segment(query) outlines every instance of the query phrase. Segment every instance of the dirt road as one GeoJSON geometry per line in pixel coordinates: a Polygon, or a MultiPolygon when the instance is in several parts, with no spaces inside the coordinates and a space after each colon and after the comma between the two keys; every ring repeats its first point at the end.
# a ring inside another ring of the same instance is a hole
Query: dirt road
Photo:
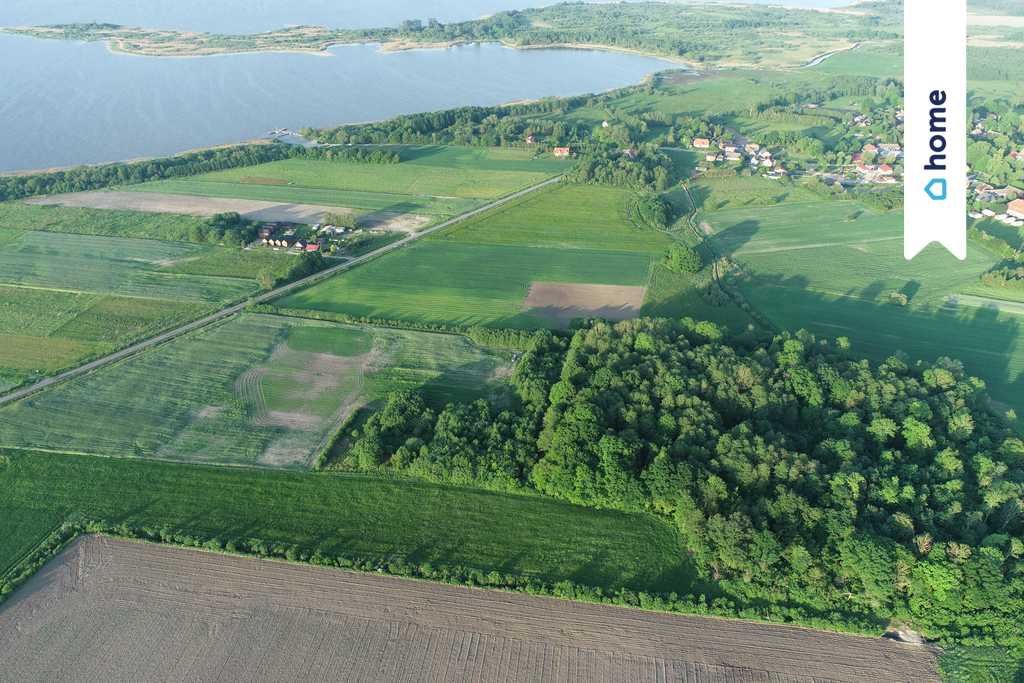
{"type": "Polygon", "coordinates": [[[336,265],[309,276],[269,291],[238,304],[233,305],[202,318],[165,332],[103,357],[1,396],[0,405],[24,398],[45,388],[91,371],[171,340],[192,331],[236,314],[253,304],[266,302],[298,289],[308,286],[397,249],[433,233],[444,229],[554,183],[560,182],[560,175],[519,191],[457,216],[420,232],[411,234],[397,241],[361,256],[336,265]]]}
{"type": "Polygon", "coordinates": [[[0,608],[0,651],[5,653],[0,679],[22,681],[191,680],[246,681],[279,680],[438,681],[720,681],[782,683],[801,681],[938,681],[933,651],[924,647],[883,640],[747,622],[677,616],[240,557],[89,536],[47,565],[0,608]]]}

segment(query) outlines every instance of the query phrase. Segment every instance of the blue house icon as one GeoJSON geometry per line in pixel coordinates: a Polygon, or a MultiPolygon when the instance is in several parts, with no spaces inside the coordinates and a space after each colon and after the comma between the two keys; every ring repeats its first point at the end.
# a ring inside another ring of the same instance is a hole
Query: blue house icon
{"type": "Polygon", "coordinates": [[[947,199],[948,195],[947,179],[932,179],[925,188],[925,191],[933,201],[943,201],[947,199]]]}

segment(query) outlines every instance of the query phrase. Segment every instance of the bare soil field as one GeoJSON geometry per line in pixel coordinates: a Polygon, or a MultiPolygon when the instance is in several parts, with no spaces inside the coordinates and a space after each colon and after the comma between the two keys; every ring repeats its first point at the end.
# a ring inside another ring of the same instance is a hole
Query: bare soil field
{"type": "Polygon", "coordinates": [[[938,681],[933,650],[884,640],[737,621],[684,617],[475,589],[153,545],[93,536],[80,539],[45,567],[0,608],[1,680],[24,681],[190,680],[529,681],[729,681],[786,683],[792,681],[938,681]]]}
{"type": "MultiPolygon", "coordinates": [[[[206,217],[225,212],[236,212],[248,219],[261,221],[312,224],[324,222],[324,213],[344,213],[347,209],[309,204],[277,203],[267,201],[195,196],[164,193],[107,191],[90,191],[40,197],[28,200],[28,204],[43,205],[56,205],[82,208],[127,210],[157,213],[173,213],[206,217]]],[[[367,227],[408,232],[414,232],[430,221],[429,217],[416,214],[398,214],[382,212],[375,212],[364,217],[367,227]]]]}
{"type": "Polygon", "coordinates": [[[566,324],[575,318],[588,317],[599,317],[616,321],[636,317],[643,304],[646,292],[646,287],[628,286],[540,282],[534,281],[531,285],[523,306],[523,310],[538,316],[566,324]]]}

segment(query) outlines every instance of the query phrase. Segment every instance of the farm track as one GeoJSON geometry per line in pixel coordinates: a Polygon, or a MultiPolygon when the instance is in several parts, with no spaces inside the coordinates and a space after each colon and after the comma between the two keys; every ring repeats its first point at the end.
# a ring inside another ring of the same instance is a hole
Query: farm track
{"type": "Polygon", "coordinates": [[[568,681],[740,681],[744,683],[812,681],[938,681],[933,649],[886,640],[742,621],[680,616],[388,577],[90,536],[79,539],[38,573],[0,609],[0,649],[7,654],[3,676],[15,680],[163,680],[568,681]]]}
{"type": "Polygon", "coordinates": [[[726,256],[720,256],[708,238],[709,234],[702,230],[694,221],[698,211],[695,203],[687,185],[683,182],[682,187],[692,210],[686,217],[687,224],[700,243],[704,245],[712,257],[711,270],[712,280],[715,286],[741,310],[745,312],[754,320],[768,329],[774,329],[774,325],[759,312],[754,310],[752,306],[730,287],[725,284],[723,278],[724,272],[722,268],[723,262],[735,265],[735,261],[726,256]]]}
{"type": "Polygon", "coordinates": [[[450,227],[538,190],[561,181],[562,176],[555,176],[544,181],[510,194],[464,213],[417,233],[405,237],[359,257],[344,262],[220,310],[209,315],[142,341],[103,357],[14,391],[0,396],[0,406],[29,396],[49,387],[135,355],[142,351],[170,341],[188,333],[242,312],[251,305],[267,302],[286,294],[327,279],[334,275],[351,269],[427,236],[450,227]]]}

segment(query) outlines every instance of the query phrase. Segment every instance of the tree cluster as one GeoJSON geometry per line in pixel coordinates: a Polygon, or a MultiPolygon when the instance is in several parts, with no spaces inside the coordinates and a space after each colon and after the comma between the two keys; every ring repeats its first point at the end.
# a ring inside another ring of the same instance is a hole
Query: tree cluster
{"type": "Polygon", "coordinates": [[[718,326],[704,322],[640,319],[611,325],[600,321],[585,325],[568,339],[540,332],[512,377],[519,404],[500,408],[483,401],[433,410],[412,394],[398,394],[356,434],[347,465],[360,468],[398,470],[428,479],[504,489],[522,487],[582,505],[627,510],[645,510],[674,520],[697,567],[714,582],[713,592],[739,606],[761,605],[764,612],[795,620],[828,619],[835,625],[901,619],[943,642],[1024,646],[1024,442],[991,410],[981,382],[966,375],[958,361],[912,364],[897,354],[876,367],[852,354],[846,341],[826,342],[806,333],[783,334],[764,342],[729,343],[718,326]]]}

